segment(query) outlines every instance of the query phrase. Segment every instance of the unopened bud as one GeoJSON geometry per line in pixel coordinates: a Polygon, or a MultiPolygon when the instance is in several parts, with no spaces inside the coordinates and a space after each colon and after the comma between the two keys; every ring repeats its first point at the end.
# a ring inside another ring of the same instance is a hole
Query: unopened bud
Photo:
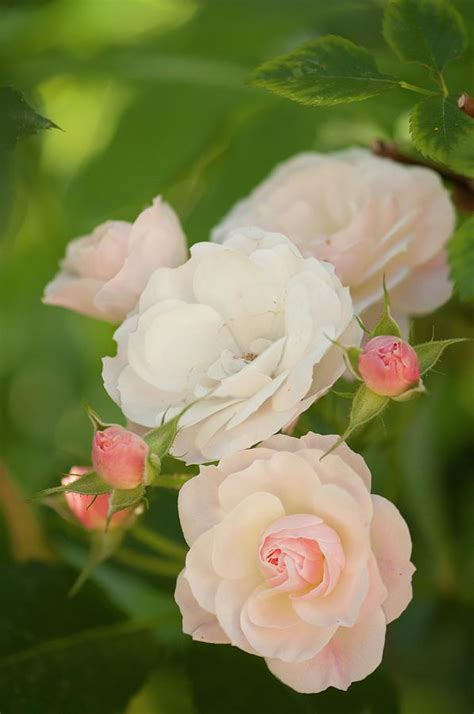
{"type": "Polygon", "coordinates": [[[104,430],[96,432],[93,440],[92,451],[92,460],[95,471],[104,481],[115,489],[127,490],[135,488],[144,482],[149,448],[143,439],[136,434],[120,426],[110,426],[104,430]]]}
{"type": "Polygon", "coordinates": [[[359,357],[358,366],[359,372],[367,387],[376,394],[389,397],[396,397],[402,394],[419,383],[420,377],[420,369],[418,357],[414,349],[406,342],[395,336],[377,336],[367,342],[359,357]]]}

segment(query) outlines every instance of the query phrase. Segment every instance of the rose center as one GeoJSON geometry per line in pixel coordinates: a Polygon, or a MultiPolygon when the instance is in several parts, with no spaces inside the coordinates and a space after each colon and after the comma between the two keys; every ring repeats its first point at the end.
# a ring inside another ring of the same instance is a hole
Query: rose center
{"type": "Polygon", "coordinates": [[[314,515],[298,514],[277,519],[262,535],[258,553],[260,569],[265,578],[268,587],[288,592],[294,597],[302,597],[309,593],[322,596],[329,593],[334,587],[345,564],[344,552],[338,534],[320,518],[314,515]]]}

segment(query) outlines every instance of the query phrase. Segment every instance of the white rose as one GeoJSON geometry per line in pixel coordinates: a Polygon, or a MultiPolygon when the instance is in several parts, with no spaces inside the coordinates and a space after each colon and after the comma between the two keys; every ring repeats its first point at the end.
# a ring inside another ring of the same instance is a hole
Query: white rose
{"type": "Polygon", "coordinates": [[[378,315],[383,279],[385,273],[394,312],[400,317],[430,312],[448,300],[452,291],[444,248],[454,228],[455,216],[448,192],[444,189],[437,173],[427,168],[402,166],[391,160],[379,158],[365,150],[352,149],[327,155],[308,153],[298,155],[282,164],[245,199],[238,203],[213,231],[213,241],[222,242],[230,230],[245,225],[257,225],[266,230],[281,231],[295,243],[304,255],[331,262],[343,284],[350,287],[356,313],[364,313],[370,323],[378,315]]]}
{"type": "Polygon", "coordinates": [[[62,306],[95,318],[115,322],[122,321],[134,307],[151,273],[160,266],[176,267],[185,261],[187,256],[187,243],[179,221],[172,208],[158,196],[151,206],[144,210],[133,224],[122,221],[108,221],[100,225],[89,235],[71,241],[67,247],[66,255],[61,265],[61,271],[46,288],[43,300],[46,304],[62,306]]]}
{"type": "Polygon", "coordinates": [[[104,378],[106,389],[128,418],[137,424],[152,427],[182,410],[183,406],[196,402],[182,417],[173,453],[192,464],[215,460],[238,449],[246,448],[272,435],[305,410],[331,387],[344,370],[343,353],[331,340],[352,344],[361,342],[361,331],[354,319],[349,290],[342,287],[331,266],[311,258],[303,258],[296,247],[283,235],[248,228],[234,232],[224,246],[208,243],[193,245],[189,262],[176,269],[159,269],[152,275],[139,302],[137,314],[130,317],[116,332],[118,356],[104,359],[104,378]]]}

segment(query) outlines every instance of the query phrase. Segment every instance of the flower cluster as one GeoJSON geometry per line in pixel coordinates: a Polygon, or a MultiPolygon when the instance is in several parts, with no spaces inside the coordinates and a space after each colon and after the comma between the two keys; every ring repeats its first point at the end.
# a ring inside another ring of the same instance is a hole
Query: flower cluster
{"type": "Polygon", "coordinates": [[[132,224],[111,220],[69,245],[59,274],[46,289],[44,302],[63,306],[97,318],[120,323],[115,334],[117,355],[104,358],[103,378],[106,390],[122,411],[129,425],[105,424],[91,411],[94,428],[90,467],[72,469],[61,485],[43,492],[42,496],[64,499],[77,522],[94,533],[108,527],[118,534],[133,524],[146,502],[146,489],[174,481],[179,492],[179,517],[190,550],[175,590],[185,632],[201,642],[229,643],[265,659],[272,673],[298,692],[319,692],[331,686],[342,690],[371,673],[381,661],[387,624],[399,616],[411,600],[411,541],[407,525],[393,503],[371,493],[371,475],[364,461],[343,442],[351,432],[379,414],[392,399],[403,401],[423,391],[422,377],[454,339],[411,346],[405,339],[408,317],[433,310],[449,298],[451,291],[444,251],[455,222],[452,204],[435,171],[401,166],[359,149],[324,156],[312,152],[288,160],[214,228],[211,241],[193,245],[188,259],[185,236],[174,211],[158,197],[132,224]],[[348,369],[361,382],[354,395],[349,428],[343,436],[307,435],[299,439],[279,434],[323,396],[348,369]],[[162,459],[167,455],[201,467],[196,477],[162,475],[162,459]]]}

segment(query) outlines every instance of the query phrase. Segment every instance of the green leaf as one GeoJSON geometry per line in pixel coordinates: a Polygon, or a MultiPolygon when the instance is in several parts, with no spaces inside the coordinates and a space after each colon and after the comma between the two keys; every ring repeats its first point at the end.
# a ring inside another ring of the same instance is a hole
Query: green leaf
{"type": "Polygon", "coordinates": [[[462,171],[466,168],[465,153],[469,148],[474,151],[474,120],[459,109],[456,101],[452,98],[440,96],[429,97],[416,104],[410,113],[410,133],[415,146],[421,153],[447,165],[456,170],[462,171]]]}
{"type": "Polygon", "coordinates": [[[441,72],[447,62],[461,55],[466,49],[468,42],[467,31],[462,18],[456,9],[445,0],[394,0],[386,6],[383,23],[383,33],[387,42],[402,60],[420,63],[441,72]]]}
{"type": "Polygon", "coordinates": [[[122,490],[116,489],[112,491],[109,503],[108,519],[109,521],[114,514],[118,512],[138,505],[143,499],[145,491],[145,487],[143,484],[139,484],[136,488],[132,489],[122,490]]]}
{"type": "Polygon", "coordinates": [[[69,492],[78,493],[84,495],[99,495],[111,492],[113,488],[105,483],[95,472],[91,472],[66,485],[63,485],[42,490],[33,496],[31,500],[36,500],[63,493],[69,492]]]}
{"type": "Polygon", "coordinates": [[[423,375],[433,368],[436,363],[440,358],[445,349],[451,345],[458,343],[467,341],[467,338],[455,338],[451,339],[436,341],[432,341],[414,346],[416,352],[420,363],[420,373],[423,375]]]}
{"type": "Polygon", "coordinates": [[[448,244],[448,253],[451,270],[451,277],[454,282],[455,288],[460,298],[465,301],[474,299],[474,216],[470,216],[457,230],[448,244]]]}
{"type": "Polygon", "coordinates": [[[358,366],[359,360],[360,355],[362,351],[359,347],[349,347],[344,349],[344,354],[346,361],[347,366],[349,370],[356,379],[361,379],[358,366]]]}
{"type": "Polygon", "coordinates": [[[332,105],[363,100],[383,93],[398,86],[398,81],[390,76],[380,73],[371,54],[365,49],[341,37],[329,35],[307,43],[288,54],[268,61],[259,66],[251,75],[249,80],[252,85],[265,88],[275,93],[306,105],[332,105]]]}
{"type": "Polygon", "coordinates": [[[21,93],[11,87],[0,87],[0,149],[13,147],[17,141],[25,137],[46,129],[58,128],[53,122],[37,113],[30,107],[21,93]]]}
{"type": "Polygon", "coordinates": [[[401,337],[401,332],[397,323],[392,316],[390,308],[390,301],[384,277],[383,281],[384,301],[384,305],[382,315],[379,321],[372,332],[370,337],[383,336],[390,336],[401,337]]]}
{"type": "Polygon", "coordinates": [[[140,622],[126,619],[122,613],[106,599],[101,590],[88,582],[71,604],[67,594],[74,578],[74,571],[64,567],[49,567],[34,563],[18,565],[1,565],[0,572],[2,587],[0,597],[2,612],[8,613],[8,626],[0,628],[0,685],[2,714],[85,714],[100,714],[124,711],[129,701],[145,682],[147,675],[158,661],[162,653],[149,628],[158,622],[140,622]]]}
{"type": "Polygon", "coordinates": [[[382,396],[374,393],[364,384],[361,384],[354,396],[351,411],[349,425],[343,434],[322,457],[326,456],[339,446],[342,442],[347,440],[352,433],[379,415],[380,415],[390,401],[389,397],[382,396]]]}

